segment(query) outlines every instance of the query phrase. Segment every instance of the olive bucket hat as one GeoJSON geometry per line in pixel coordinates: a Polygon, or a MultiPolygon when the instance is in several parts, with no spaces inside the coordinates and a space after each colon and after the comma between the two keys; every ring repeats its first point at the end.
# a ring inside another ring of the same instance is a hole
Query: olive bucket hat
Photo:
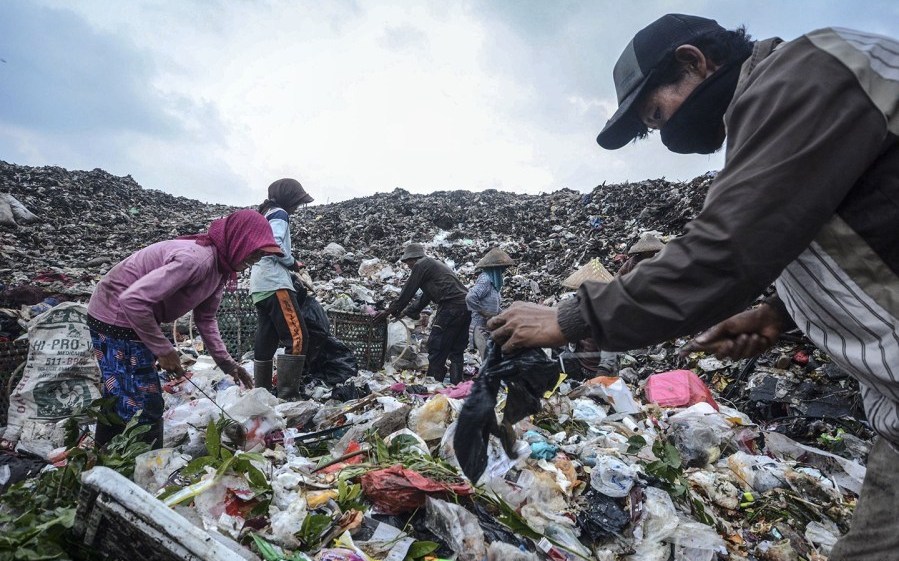
{"type": "Polygon", "coordinates": [[[418,243],[409,243],[404,249],[403,253],[399,261],[405,261],[405,260],[421,258],[425,257],[425,254],[423,245],[418,243]]]}

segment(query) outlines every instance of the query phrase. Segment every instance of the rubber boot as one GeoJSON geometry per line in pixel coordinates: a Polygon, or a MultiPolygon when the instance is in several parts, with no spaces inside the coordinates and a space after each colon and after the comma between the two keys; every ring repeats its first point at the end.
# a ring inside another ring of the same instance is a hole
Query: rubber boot
{"type": "Polygon", "coordinates": [[[283,354],[278,356],[278,364],[277,394],[278,398],[287,401],[295,401],[301,397],[301,389],[302,377],[306,358],[305,355],[299,355],[283,354]]]}
{"type": "Polygon", "coordinates": [[[265,389],[271,391],[272,387],[272,376],[273,362],[272,360],[264,361],[254,360],[254,387],[260,387],[265,389]]]}
{"type": "Polygon", "coordinates": [[[451,362],[449,370],[450,376],[450,380],[453,385],[457,385],[463,381],[464,375],[463,364],[458,362],[451,362]]]}

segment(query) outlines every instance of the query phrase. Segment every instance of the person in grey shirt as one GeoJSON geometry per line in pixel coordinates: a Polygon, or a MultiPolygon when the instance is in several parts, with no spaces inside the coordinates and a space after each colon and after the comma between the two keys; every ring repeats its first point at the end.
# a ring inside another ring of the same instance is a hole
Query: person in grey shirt
{"type": "Polygon", "coordinates": [[[465,300],[467,292],[459,279],[447,265],[431,257],[426,257],[422,244],[410,243],[406,247],[400,259],[411,271],[410,278],[405,284],[397,300],[387,309],[377,314],[374,319],[379,322],[390,316],[398,317],[402,315],[415,319],[419,318],[423,309],[432,301],[438,306],[428,341],[428,375],[441,382],[447,373],[446,360],[450,359],[450,380],[455,385],[463,380],[464,352],[468,339],[470,316],[465,300]],[[423,294],[416,302],[409,304],[420,288],[423,294]]]}

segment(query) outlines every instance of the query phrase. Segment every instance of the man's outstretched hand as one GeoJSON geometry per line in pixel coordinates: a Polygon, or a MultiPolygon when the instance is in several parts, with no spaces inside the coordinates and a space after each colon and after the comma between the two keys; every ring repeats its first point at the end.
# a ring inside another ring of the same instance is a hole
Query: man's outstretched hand
{"type": "Polygon", "coordinates": [[[509,309],[490,319],[487,324],[493,339],[502,345],[502,352],[513,352],[527,348],[558,347],[567,343],[558,322],[557,309],[532,303],[515,302],[509,309]]]}
{"type": "Polygon", "coordinates": [[[699,335],[683,347],[680,352],[682,356],[695,351],[702,351],[713,354],[719,358],[740,359],[758,355],[775,344],[786,323],[785,318],[771,305],[763,304],[758,307],[735,315],[721,322],[699,335]]]}

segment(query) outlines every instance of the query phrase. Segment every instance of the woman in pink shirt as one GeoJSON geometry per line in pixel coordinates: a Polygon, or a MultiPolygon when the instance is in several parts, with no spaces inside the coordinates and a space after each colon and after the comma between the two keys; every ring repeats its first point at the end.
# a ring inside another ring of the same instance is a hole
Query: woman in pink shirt
{"type": "MultiPolygon", "coordinates": [[[[249,387],[253,387],[250,376],[228,353],[219,333],[216,315],[226,283],[265,255],[282,255],[267,220],[255,210],[242,210],[212,222],[207,233],[155,243],[133,254],[115,266],[101,279],[88,304],[88,322],[96,356],[100,366],[103,397],[114,397],[114,412],[126,422],[141,410],[140,422],[151,425],[151,430],[144,435],[157,448],[162,446],[162,424],[163,402],[156,362],[164,370],[179,376],[184,374],[177,351],[162,332],[160,324],[174,321],[190,310],[207,350],[221,369],[249,387]]],[[[123,428],[98,423],[95,438],[98,445],[104,445],[123,428]]]]}

